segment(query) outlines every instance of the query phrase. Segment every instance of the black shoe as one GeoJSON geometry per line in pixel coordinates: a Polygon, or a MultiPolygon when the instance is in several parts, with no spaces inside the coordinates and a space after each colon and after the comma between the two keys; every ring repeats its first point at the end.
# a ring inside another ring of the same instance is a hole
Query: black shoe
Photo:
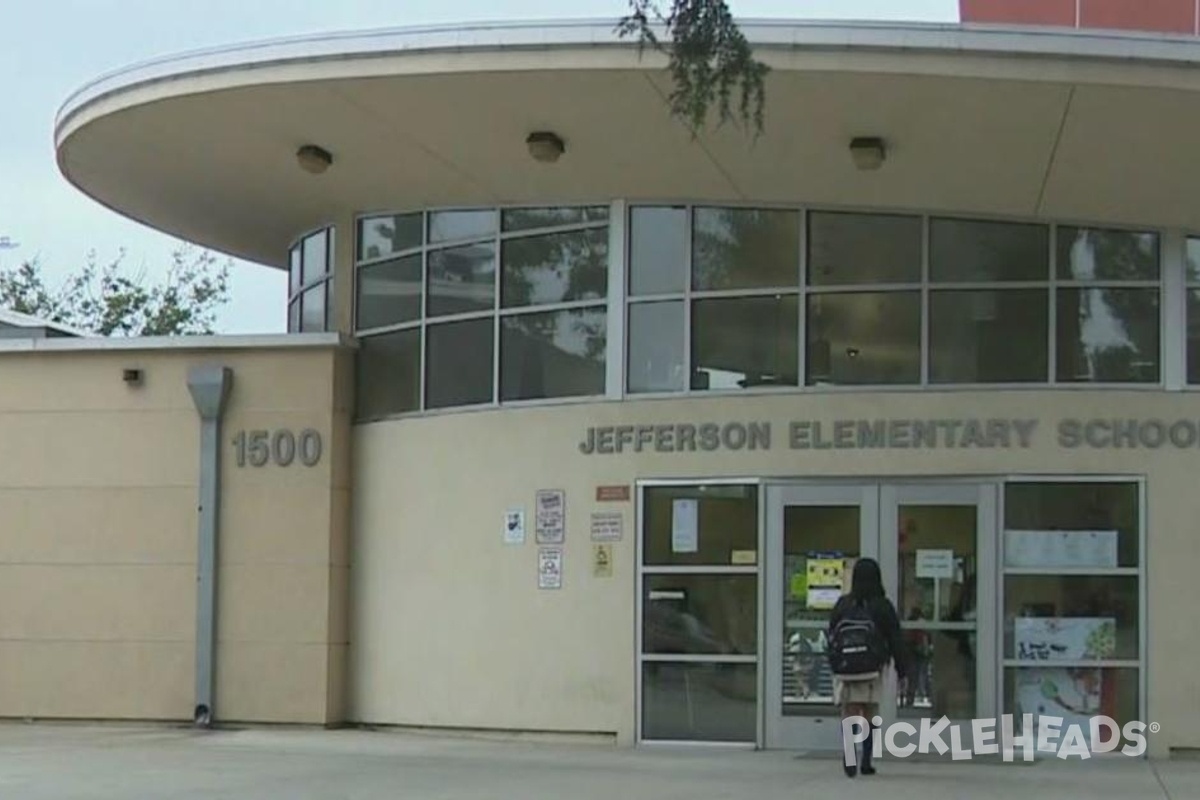
{"type": "Polygon", "coordinates": [[[876,769],[868,764],[864,764],[860,771],[862,775],[868,776],[876,774],[876,769]]]}
{"type": "Polygon", "coordinates": [[[847,778],[854,778],[857,773],[857,767],[853,765],[844,765],[844,770],[847,778]]]}

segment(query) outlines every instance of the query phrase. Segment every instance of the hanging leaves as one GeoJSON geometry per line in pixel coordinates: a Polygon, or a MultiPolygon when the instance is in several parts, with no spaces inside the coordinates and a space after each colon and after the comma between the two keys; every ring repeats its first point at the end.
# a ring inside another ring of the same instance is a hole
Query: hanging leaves
{"type": "Polygon", "coordinates": [[[617,31],[621,38],[638,36],[639,52],[647,45],[668,55],[673,87],[669,99],[671,113],[689,127],[694,136],[707,125],[711,111],[716,111],[718,127],[730,122],[751,128],[756,139],[764,129],[765,80],[770,68],[754,58],[752,47],[739,28],[724,0],[671,0],[669,11],[664,15],[654,0],[629,0],[630,13],[619,21],[617,31]],[[657,32],[661,27],[671,42],[665,45],[657,32]]]}

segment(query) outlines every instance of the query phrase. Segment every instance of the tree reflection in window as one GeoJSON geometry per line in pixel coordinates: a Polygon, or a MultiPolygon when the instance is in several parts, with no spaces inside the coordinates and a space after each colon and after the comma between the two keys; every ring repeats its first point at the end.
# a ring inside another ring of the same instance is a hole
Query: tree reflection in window
{"type": "Polygon", "coordinates": [[[1061,287],[1058,292],[1058,379],[1063,381],[1154,382],[1159,380],[1160,302],[1158,289],[1129,286],[1129,282],[1158,280],[1160,272],[1158,235],[1148,233],[1063,227],[1057,231],[1057,269],[1060,280],[1085,282],[1092,285],[1061,287]]]}
{"type": "Polygon", "coordinates": [[[692,273],[693,287],[697,290],[713,290],[775,288],[793,288],[799,285],[799,250],[800,214],[793,210],[698,208],[694,211],[692,273]]]}

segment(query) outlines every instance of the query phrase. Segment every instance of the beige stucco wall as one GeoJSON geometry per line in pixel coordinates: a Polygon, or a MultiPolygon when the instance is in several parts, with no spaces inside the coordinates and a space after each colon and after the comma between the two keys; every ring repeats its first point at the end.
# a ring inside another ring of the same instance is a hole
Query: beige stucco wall
{"type": "Polygon", "coordinates": [[[733,476],[896,476],[1028,473],[1145,475],[1148,481],[1149,719],[1163,725],[1163,733],[1150,738],[1151,753],[1164,754],[1170,746],[1200,746],[1200,721],[1180,699],[1194,697],[1200,688],[1196,669],[1200,626],[1187,599],[1194,596],[1200,494],[1194,488],[1200,449],[1061,449],[1056,424],[1063,417],[1187,418],[1197,407],[1194,394],[1079,391],[806,394],[572,405],[451,414],[356,427],[352,683],[352,717],[367,723],[609,733],[626,743],[634,739],[635,504],[596,503],[595,487],[658,478],[733,476]],[[786,436],[790,420],[949,418],[1038,418],[1041,422],[1030,450],[789,450],[786,436]],[[774,447],[767,452],[632,453],[584,456],[577,448],[589,425],[771,421],[774,447]],[[566,489],[565,583],[561,591],[538,591],[532,517],[534,494],[540,488],[566,489]],[[616,548],[613,578],[592,577],[589,523],[591,511],[619,509],[625,513],[625,538],[616,548]],[[504,546],[501,536],[502,513],[511,506],[525,507],[529,539],[524,546],[504,546]]]}
{"type": "Polygon", "coordinates": [[[222,438],[223,491],[219,537],[216,717],[220,720],[321,723],[341,721],[346,626],[345,587],[348,583],[348,393],[333,388],[347,377],[348,353],[335,347],[153,348],[134,350],[0,352],[0,673],[0,717],[191,719],[193,708],[200,422],[186,384],[191,365],[225,365],[234,371],[222,438]],[[325,446],[315,467],[237,467],[233,438],[239,430],[319,430],[325,446]],[[123,368],[143,369],[144,385],[131,387],[122,380],[123,368]]]}

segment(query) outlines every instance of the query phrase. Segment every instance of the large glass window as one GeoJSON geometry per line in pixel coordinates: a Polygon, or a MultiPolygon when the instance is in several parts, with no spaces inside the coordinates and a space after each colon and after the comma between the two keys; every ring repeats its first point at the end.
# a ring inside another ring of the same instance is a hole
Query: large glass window
{"type": "Polygon", "coordinates": [[[799,277],[799,212],[792,211],[716,208],[699,208],[694,211],[692,258],[692,288],[699,290],[716,290],[796,287],[799,277]]]}
{"type": "MultiPolygon", "coordinates": [[[[730,390],[777,386],[1016,385],[1067,383],[1159,383],[1161,273],[1158,235],[1152,233],[1004,221],[784,209],[636,206],[630,210],[626,385],[630,393],[730,390]],[[788,330],[792,297],[798,298],[794,344],[788,330]]],[[[1199,277],[1193,305],[1200,307],[1199,277]]]]}
{"type": "Polygon", "coordinates": [[[431,409],[484,404],[493,401],[494,321],[488,318],[430,325],[427,330],[425,406],[431,409]]]}
{"type": "Polygon", "coordinates": [[[941,283],[984,283],[1034,281],[1047,281],[1050,275],[1050,228],[1046,225],[955,219],[933,219],[930,223],[930,280],[941,283]]]}
{"type": "Polygon", "coordinates": [[[1028,289],[991,289],[935,291],[930,295],[930,382],[935,383],[1044,383],[1049,380],[1049,290],[1045,288],[1028,289]]]}
{"type": "Polygon", "coordinates": [[[1139,718],[1143,648],[1141,488],[1137,482],[1050,482],[1012,482],[1005,487],[1003,550],[1003,619],[1004,711],[1020,720],[1023,714],[1062,716],[1070,725],[1103,714],[1122,724],[1139,718]]]}
{"type": "Polygon", "coordinates": [[[922,222],[919,217],[844,213],[812,212],[808,218],[808,285],[813,286],[830,286],[868,284],[914,284],[921,282],[923,242],[922,222]]]}
{"type": "Polygon", "coordinates": [[[411,328],[382,335],[362,338],[356,356],[356,397],[361,418],[370,419],[419,410],[421,406],[421,330],[411,328]]]}
{"type": "MultiPolygon", "coordinates": [[[[608,208],[603,206],[449,210],[371,217],[358,221],[357,329],[363,342],[405,331],[405,346],[424,354],[423,393],[393,399],[358,403],[360,418],[427,410],[526,400],[604,395],[606,390],[608,265],[608,208]]],[[[390,362],[396,371],[413,369],[409,349],[379,348],[377,357],[363,362],[380,375],[363,374],[360,381],[369,386],[376,379],[383,391],[408,392],[386,374],[390,362]]]]}
{"type": "Polygon", "coordinates": [[[798,300],[795,295],[779,296],[705,299],[694,301],[692,315],[692,389],[745,388],[756,386],[797,386],[798,300]]]}
{"type": "Polygon", "coordinates": [[[1057,230],[1057,270],[1060,283],[1057,294],[1057,379],[1061,382],[1153,383],[1160,381],[1160,264],[1158,236],[1151,233],[1063,227],[1057,230]]]}
{"type": "Polygon", "coordinates": [[[807,311],[807,360],[808,384],[914,384],[920,382],[921,362],[921,295],[916,291],[897,292],[866,292],[809,294],[807,311]]]}
{"type": "Polygon", "coordinates": [[[641,675],[642,739],[742,743],[755,742],[757,729],[758,643],[758,488],[748,485],[649,486],[642,490],[643,561],[639,570],[642,614],[639,668],[641,675]]]}
{"type": "Polygon", "coordinates": [[[503,320],[501,344],[501,401],[580,396],[597,396],[605,393],[607,334],[607,315],[605,307],[576,309],[507,316],[503,320]]]}
{"type": "Polygon", "coordinates": [[[288,332],[322,332],[330,329],[333,252],[333,228],[327,228],[305,236],[292,247],[289,254],[288,332]]]}

